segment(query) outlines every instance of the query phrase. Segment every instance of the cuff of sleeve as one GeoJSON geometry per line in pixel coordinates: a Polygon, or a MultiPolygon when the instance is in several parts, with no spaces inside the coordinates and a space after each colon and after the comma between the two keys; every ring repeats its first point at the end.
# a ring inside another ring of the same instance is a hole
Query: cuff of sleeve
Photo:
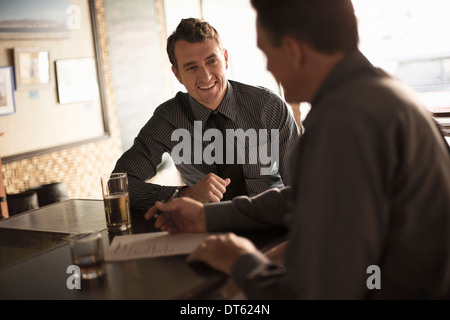
{"type": "Polygon", "coordinates": [[[205,204],[205,219],[207,230],[211,232],[216,232],[225,230],[229,230],[232,226],[230,213],[232,210],[231,201],[226,201],[222,202],[214,203],[209,203],[205,204]]]}
{"type": "Polygon", "coordinates": [[[179,189],[182,187],[160,187],[157,196],[157,201],[164,201],[168,199],[171,195],[175,189],[179,189]]]}
{"type": "Polygon", "coordinates": [[[181,186],[183,187],[178,187],[178,191],[179,191],[178,195],[175,197],[178,198],[182,196],[180,195],[182,190],[189,188],[188,186],[181,186]]]}
{"type": "Polygon", "coordinates": [[[241,288],[245,288],[245,285],[253,273],[257,272],[265,267],[266,265],[271,263],[269,259],[260,252],[255,252],[253,253],[247,254],[240,257],[234,264],[231,271],[231,275],[236,284],[241,288]]]}

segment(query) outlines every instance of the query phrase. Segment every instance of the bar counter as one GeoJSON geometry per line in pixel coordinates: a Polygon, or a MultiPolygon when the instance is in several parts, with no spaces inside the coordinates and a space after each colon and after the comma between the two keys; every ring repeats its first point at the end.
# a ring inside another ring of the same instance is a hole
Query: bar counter
{"type": "MultiPolygon", "coordinates": [[[[106,275],[96,280],[82,280],[80,289],[68,289],[66,282],[73,273],[67,273],[67,268],[72,264],[68,239],[71,233],[85,233],[95,230],[102,231],[105,252],[115,235],[107,232],[102,200],[70,199],[5,219],[0,221],[0,299],[5,300],[38,299],[52,300],[93,299],[135,300],[150,299],[160,300],[203,299],[218,299],[227,298],[222,291],[228,282],[228,277],[202,263],[190,264],[186,262],[186,255],[141,259],[119,262],[105,262],[106,275]]],[[[251,239],[260,250],[268,249],[284,239],[284,230],[263,230],[242,235],[251,239]]],[[[132,229],[127,233],[132,234],[157,231],[143,217],[143,213],[134,212],[132,222],[132,229]]]]}

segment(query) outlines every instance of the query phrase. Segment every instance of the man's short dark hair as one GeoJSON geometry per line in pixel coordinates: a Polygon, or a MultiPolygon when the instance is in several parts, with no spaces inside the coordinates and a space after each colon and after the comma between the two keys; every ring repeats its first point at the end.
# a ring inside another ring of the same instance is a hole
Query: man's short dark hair
{"type": "Polygon", "coordinates": [[[351,0],[250,0],[257,13],[259,24],[268,32],[271,44],[275,46],[279,46],[283,36],[291,36],[303,41],[318,51],[323,53],[350,52],[357,49],[359,40],[356,18],[351,0]]]}
{"type": "Polygon", "coordinates": [[[191,43],[203,42],[209,39],[214,39],[222,50],[222,43],[219,35],[215,28],[213,27],[207,22],[203,20],[195,18],[189,18],[187,19],[182,19],[174,32],[170,36],[167,41],[167,48],[166,48],[171,64],[177,69],[177,64],[174,52],[175,43],[179,40],[183,40],[187,41],[191,43]]]}

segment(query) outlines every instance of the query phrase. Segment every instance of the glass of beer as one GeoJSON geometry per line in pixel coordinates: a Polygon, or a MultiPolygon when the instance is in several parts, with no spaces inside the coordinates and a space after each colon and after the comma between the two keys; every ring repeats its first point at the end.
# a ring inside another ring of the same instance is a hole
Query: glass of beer
{"type": "Polygon", "coordinates": [[[80,268],[81,278],[86,280],[95,279],[103,276],[105,272],[104,265],[103,242],[101,233],[95,230],[94,232],[85,234],[73,234],[69,236],[69,242],[73,264],[80,268]]]}
{"type": "Polygon", "coordinates": [[[127,173],[113,173],[101,177],[105,213],[108,231],[115,232],[120,232],[129,230],[131,227],[130,209],[129,200],[127,173]]]}

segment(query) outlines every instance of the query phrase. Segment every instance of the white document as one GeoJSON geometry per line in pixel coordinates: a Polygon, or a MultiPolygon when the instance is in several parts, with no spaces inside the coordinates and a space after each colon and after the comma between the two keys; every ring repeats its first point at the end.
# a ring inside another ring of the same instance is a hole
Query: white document
{"type": "Polygon", "coordinates": [[[187,254],[193,251],[208,236],[212,233],[182,233],[171,235],[167,232],[153,232],[149,233],[130,235],[116,236],[113,240],[105,255],[105,261],[122,261],[136,259],[165,256],[183,254],[187,254]]]}

